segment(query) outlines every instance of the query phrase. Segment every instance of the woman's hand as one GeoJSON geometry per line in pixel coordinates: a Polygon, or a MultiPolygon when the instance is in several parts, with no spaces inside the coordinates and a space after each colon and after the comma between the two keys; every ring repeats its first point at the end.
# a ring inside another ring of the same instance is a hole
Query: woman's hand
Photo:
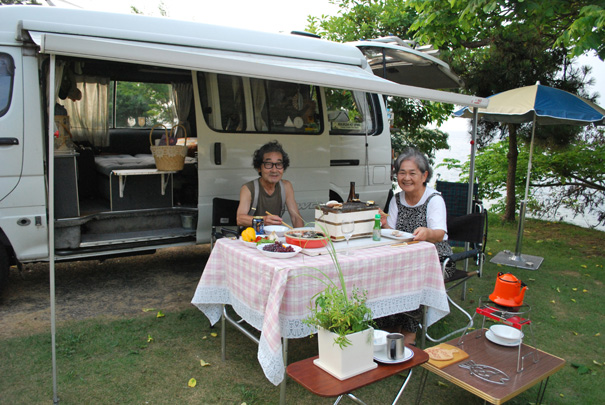
{"type": "Polygon", "coordinates": [[[388,228],[387,221],[388,214],[384,212],[379,208],[380,220],[382,229],[383,228],[388,228]]]}
{"type": "Polygon", "coordinates": [[[415,229],[413,233],[415,241],[425,241],[433,243],[441,242],[443,239],[446,231],[436,229],[432,229],[425,227],[420,227],[415,229]]]}

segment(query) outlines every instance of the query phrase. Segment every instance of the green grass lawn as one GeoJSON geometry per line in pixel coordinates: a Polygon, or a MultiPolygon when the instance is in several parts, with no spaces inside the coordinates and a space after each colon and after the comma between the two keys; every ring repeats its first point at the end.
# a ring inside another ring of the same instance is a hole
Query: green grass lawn
{"type": "MultiPolygon", "coordinates": [[[[58,391],[61,404],[108,403],[161,404],[257,404],[278,403],[280,390],[265,379],[256,357],[256,346],[239,332],[227,327],[228,359],[223,363],[220,353],[220,327],[212,329],[204,315],[193,307],[184,311],[149,317],[111,321],[100,319],[68,323],[57,330],[58,391]],[[187,383],[194,377],[198,384],[192,388],[187,383]]],[[[529,286],[524,301],[530,305],[535,345],[540,349],[565,359],[568,364],[551,378],[543,402],[549,404],[603,404],[604,369],[605,353],[603,341],[605,310],[601,302],[604,295],[605,233],[562,224],[528,220],[525,229],[523,252],[546,258],[537,272],[489,264],[489,259],[502,250],[515,250],[516,224],[500,224],[493,214],[490,223],[487,261],[482,278],[469,281],[464,307],[473,311],[481,297],[492,293],[497,272],[512,272],[529,286]]],[[[52,404],[51,343],[50,333],[0,341],[0,404],[52,404]]],[[[426,404],[479,404],[483,401],[450,383],[429,374],[423,400],[426,404]]],[[[402,376],[396,376],[355,392],[370,404],[390,403],[402,381],[402,376]]],[[[333,399],[317,398],[290,380],[286,398],[289,404],[333,403],[333,399]]],[[[290,340],[290,362],[317,354],[316,343],[312,338],[290,340]]],[[[429,329],[435,334],[455,326],[464,320],[454,312],[429,329]]],[[[400,403],[414,404],[420,374],[418,368],[400,403]]],[[[507,403],[527,404],[536,403],[537,385],[507,403]]]]}

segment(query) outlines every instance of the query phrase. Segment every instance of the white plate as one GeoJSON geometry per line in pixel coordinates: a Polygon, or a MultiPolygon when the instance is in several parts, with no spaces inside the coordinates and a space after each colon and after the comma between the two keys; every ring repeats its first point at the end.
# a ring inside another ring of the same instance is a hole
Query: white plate
{"type": "Polygon", "coordinates": [[[522,339],[524,336],[523,332],[517,329],[507,325],[501,324],[495,324],[497,325],[492,325],[489,329],[493,334],[495,336],[501,340],[501,341],[505,341],[511,343],[515,343],[522,339]]]}
{"type": "Polygon", "coordinates": [[[262,250],[268,244],[262,244],[257,246],[257,250],[266,256],[271,258],[284,259],[293,257],[299,253],[302,249],[301,247],[294,245],[283,243],[284,246],[291,246],[294,250],[294,252],[273,252],[262,250]]]}
{"type": "Polygon", "coordinates": [[[253,248],[257,247],[256,242],[250,242],[244,241],[242,237],[240,236],[239,240],[246,246],[253,248]]]}
{"type": "Polygon", "coordinates": [[[488,329],[485,333],[486,338],[493,343],[503,346],[512,347],[517,347],[522,342],[520,341],[514,342],[512,343],[508,341],[503,340],[494,335],[492,331],[488,329]]]}
{"type": "Polygon", "coordinates": [[[381,234],[382,236],[400,241],[410,241],[414,238],[413,234],[401,231],[399,231],[392,229],[381,229],[381,234]]]}
{"type": "Polygon", "coordinates": [[[379,352],[375,352],[374,355],[374,360],[375,360],[382,363],[389,364],[395,364],[404,362],[409,360],[414,357],[414,352],[410,349],[406,347],[405,348],[404,352],[404,356],[402,359],[398,360],[392,360],[388,359],[386,352],[386,350],[379,352]]]}

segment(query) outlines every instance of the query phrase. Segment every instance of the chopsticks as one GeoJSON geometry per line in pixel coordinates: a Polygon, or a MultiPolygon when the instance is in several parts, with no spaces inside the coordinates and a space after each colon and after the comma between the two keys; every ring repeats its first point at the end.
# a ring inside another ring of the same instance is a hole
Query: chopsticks
{"type": "MultiPolygon", "coordinates": [[[[286,223],[282,220],[282,224],[292,230],[295,229],[292,226],[286,223]]],[[[270,213],[271,212],[266,211],[264,212],[268,215],[274,215],[270,213]]]]}
{"type": "Polygon", "coordinates": [[[394,247],[405,246],[421,242],[419,241],[411,241],[407,242],[404,242],[396,244],[389,245],[390,247],[394,247]]]}

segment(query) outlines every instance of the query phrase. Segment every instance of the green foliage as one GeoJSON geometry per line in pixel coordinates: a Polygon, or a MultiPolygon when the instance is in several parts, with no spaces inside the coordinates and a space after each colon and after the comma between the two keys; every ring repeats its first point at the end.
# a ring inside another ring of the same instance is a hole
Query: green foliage
{"type": "Polygon", "coordinates": [[[323,278],[309,274],[305,275],[320,281],[326,285],[325,289],[313,297],[315,305],[311,309],[311,314],[302,322],[307,325],[315,327],[321,327],[338,335],[334,341],[342,348],[351,344],[347,335],[365,330],[374,325],[371,309],[366,305],[367,297],[366,291],[360,292],[357,288],[353,288],[351,295],[348,295],[343,273],[332,241],[327,231],[322,227],[323,232],[328,243],[327,248],[338,275],[338,284],[320,269],[312,268],[321,274],[323,278]]]}
{"type": "Polygon", "coordinates": [[[125,126],[129,117],[144,117],[148,118],[147,126],[152,126],[158,123],[173,125],[174,123],[171,108],[171,85],[167,84],[157,83],[127,82],[117,82],[116,113],[116,120],[117,126],[125,126]]]}

